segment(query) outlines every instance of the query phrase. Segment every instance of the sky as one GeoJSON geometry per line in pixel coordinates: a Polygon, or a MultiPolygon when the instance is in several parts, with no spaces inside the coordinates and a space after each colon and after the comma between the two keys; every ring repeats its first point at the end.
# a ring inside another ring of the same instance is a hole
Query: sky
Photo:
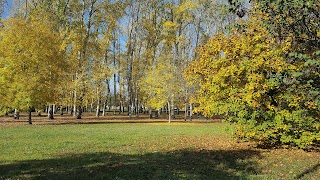
{"type": "Polygon", "coordinates": [[[5,18],[9,17],[11,13],[11,10],[13,6],[13,0],[5,0],[5,3],[4,4],[2,17],[5,18]]]}

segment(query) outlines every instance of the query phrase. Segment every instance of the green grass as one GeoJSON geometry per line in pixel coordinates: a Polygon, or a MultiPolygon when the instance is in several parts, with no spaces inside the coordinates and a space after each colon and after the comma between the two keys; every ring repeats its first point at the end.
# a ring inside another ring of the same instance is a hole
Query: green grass
{"type": "Polygon", "coordinates": [[[320,179],[320,154],[316,152],[305,152],[301,150],[266,150],[256,149],[246,143],[238,143],[230,137],[230,132],[225,129],[233,129],[230,125],[222,123],[107,123],[101,124],[55,125],[35,125],[31,126],[23,125],[0,127],[0,179],[240,179],[292,179],[296,178],[309,179],[320,179]]]}

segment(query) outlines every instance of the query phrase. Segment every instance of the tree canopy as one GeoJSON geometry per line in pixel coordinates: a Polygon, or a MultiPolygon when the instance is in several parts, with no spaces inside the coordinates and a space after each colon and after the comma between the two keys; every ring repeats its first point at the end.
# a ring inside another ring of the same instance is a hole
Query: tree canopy
{"type": "Polygon", "coordinates": [[[1,100],[3,100],[5,106],[22,110],[28,110],[31,108],[36,108],[47,103],[56,101],[59,97],[55,96],[58,87],[62,77],[65,75],[67,64],[64,57],[63,41],[59,33],[53,30],[53,25],[48,17],[43,16],[39,19],[40,16],[33,16],[27,19],[17,18],[11,18],[4,22],[4,27],[0,32],[0,48],[0,63],[1,89],[2,91],[1,100]]]}
{"type": "Polygon", "coordinates": [[[305,5],[299,4],[304,8],[297,13],[292,13],[300,6],[292,2],[284,1],[279,2],[259,1],[250,13],[250,20],[244,23],[239,23],[236,29],[229,34],[220,34],[216,35],[200,48],[198,58],[191,63],[186,71],[186,75],[192,83],[197,83],[201,86],[195,94],[194,102],[200,103],[196,110],[210,117],[217,115],[224,115],[231,121],[237,123],[237,136],[242,139],[252,139],[264,146],[297,146],[306,148],[318,145],[320,138],[319,127],[319,89],[318,84],[319,38],[316,34],[315,29],[319,29],[319,18],[315,12],[319,5],[311,1],[305,5]]]}

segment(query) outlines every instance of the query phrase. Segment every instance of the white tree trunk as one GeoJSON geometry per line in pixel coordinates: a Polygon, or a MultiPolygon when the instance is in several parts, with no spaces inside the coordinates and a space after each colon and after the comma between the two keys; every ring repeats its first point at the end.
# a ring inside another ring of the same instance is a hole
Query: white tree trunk
{"type": "Polygon", "coordinates": [[[105,116],[106,102],[105,100],[103,104],[103,109],[102,116],[105,116]]]}
{"type": "Polygon", "coordinates": [[[96,117],[99,117],[100,113],[100,99],[98,96],[97,101],[96,113],[96,117]]]}
{"type": "Polygon", "coordinates": [[[90,108],[90,112],[93,112],[93,98],[91,101],[90,108]]]}
{"type": "Polygon", "coordinates": [[[56,113],[56,107],[54,103],[52,106],[53,115],[54,114],[56,113]]]}
{"type": "Polygon", "coordinates": [[[77,113],[77,108],[75,103],[73,106],[73,116],[76,116],[77,115],[76,111],[77,113]]]}
{"type": "Polygon", "coordinates": [[[48,119],[54,119],[53,115],[54,113],[54,105],[49,105],[48,112],[48,119]]]}
{"type": "Polygon", "coordinates": [[[76,107],[77,93],[75,89],[74,94],[74,98],[73,111],[73,116],[76,116],[77,107],[76,107]]]}
{"type": "Polygon", "coordinates": [[[171,100],[171,108],[170,106],[171,110],[171,113],[172,119],[175,119],[175,115],[174,104],[173,100],[171,100]]]}
{"type": "Polygon", "coordinates": [[[64,114],[63,109],[63,105],[61,105],[60,108],[61,112],[60,115],[63,115],[64,114]]]}
{"type": "Polygon", "coordinates": [[[189,117],[190,115],[190,121],[192,121],[192,120],[193,116],[192,118],[193,112],[193,107],[191,102],[190,104],[190,112],[189,117]]]}
{"type": "Polygon", "coordinates": [[[170,102],[169,101],[167,102],[168,106],[168,111],[169,119],[169,123],[171,123],[171,113],[170,102]]]}
{"type": "Polygon", "coordinates": [[[16,109],[14,109],[14,119],[19,119],[20,118],[19,111],[16,109]]]}

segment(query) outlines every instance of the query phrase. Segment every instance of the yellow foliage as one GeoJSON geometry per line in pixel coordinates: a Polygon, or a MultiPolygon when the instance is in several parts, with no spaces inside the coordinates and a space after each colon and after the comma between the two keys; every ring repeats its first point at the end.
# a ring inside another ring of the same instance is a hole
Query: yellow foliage
{"type": "Polygon", "coordinates": [[[171,58],[169,53],[163,53],[157,60],[154,65],[149,68],[146,73],[145,78],[142,79],[141,86],[141,91],[144,95],[144,102],[146,102],[146,107],[149,108],[159,109],[165,106],[169,100],[169,102],[179,97],[177,96],[179,90],[181,89],[179,84],[180,84],[178,79],[177,68],[170,63],[170,58],[171,58]]]}
{"type": "Polygon", "coordinates": [[[262,106],[272,109],[274,108],[267,93],[275,87],[277,83],[272,83],[268,81],[268,75],[277,72],[281,72],[285,69],[293,70],[295,67],[288,65],[282,55],[292,45],[287,41],[279,42],[271,36],[267,30],[263,28],[262,22],[257,19],[253,18],[253,21],[249,25],[245,32],[240,33],[234,30],[230,35],[220,34],[215,36],[199,49],[199,55],[197,59],[190,63],[189,67],[186,69],[185,74],[191,83],[200,83],[200,88],[196,94],[194,101],[200,104],[198,110],[209,116],[216,114],[222,114],[232,112],[241,107],[241,102],[252,108],[262,108],[262,106]]]}
{"type": "Polygon", "coordinates": [[[196,8],[196,4],[193,2],[189,0],[186,1],[175,7],[174,12],[175,16],[177,16],[177,18],[181,20],[182,19],[188,19],[192,18],[192,16],[190,12],[195,8],[196,8]]]}
{"type": "Polygon", "coordinates": [[[169,31],[173,31],[178,30],[176,29],[180,26],[176,23],[171,21],[165,21],[163,24],[164,28],[168,30],[169,31]]]}
{"type": "Polygon", "coordinates": [[[63,40],[58,32],[53,30],[53,26],[50,20],[44,16],[42,19],[36,17],[32,17],[28,20],[17,18],[13,18],[9,19],[4,22],[4,27],[0,32],[0,64],[3,64],[0,68],[0,75],[4,83],[7,84],[6,91],[6,95],[9,100],[7,106],[24,109],[41,105],[41,103],[52,102],[58,98],[55,93],[67,68],[67,64],[64,58],[63,40]]]}

